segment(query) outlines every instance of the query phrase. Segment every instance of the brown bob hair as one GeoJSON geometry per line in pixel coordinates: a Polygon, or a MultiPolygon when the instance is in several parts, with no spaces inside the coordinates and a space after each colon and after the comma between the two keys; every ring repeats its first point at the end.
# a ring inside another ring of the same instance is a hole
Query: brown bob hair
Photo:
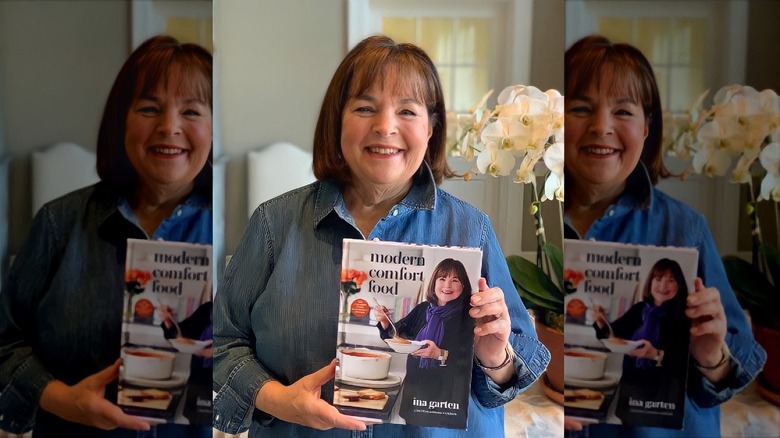
{"type": "Polygon", "coordinates": [[[435,268],[431,275],[428,287],[426,293],[426,299],[431,303],[438,306],[438,299],[435,292],[436,279],[452,274],[458,278],[463,286],[463,290],[459,298],[465,305],[466,311],[468,311],[472,289],[470,281],[464,265],[460,261],[450,258],[445,258],[435,268]]]}
{"type": "Polygon", "coordinates": [[[660,276],[668,272],[671,273],[678,285],[678,290],[676,295],[672,299],[671,304],[678,312],[683,312],[687,304],[688,289],[685,277],[680,266],[676,261],[666,258],[662,258],[655,263],[648,273],[642,291],[642,300],[650,304],[654,304],[654,299],[651,292],[652,288],[652,282],[655,277],[660,276]]]}
{"type": "Polygon", "coordinates": [[[652,67],[646,57],[636,47],[622,43],[613,43],[608,39],[599,35],[591,35],[581,39],[566,50],[564,70],[565,78],[565,95],[567,99],[582,97],[590,84],[595,82],[597,87],[611,87],[614,94],[629,96],[639,102],[643,109],[648,127],[648,135],[644,143],[641,159],[647,169],[652,182],[655,186],[659,179],[672,176],[663,163],[662,150],[662,108],[656,79],[652,67]],[[612,78],[609,84],[601,84],[601,79],[606,73],[612,78]]]}
{"type": "MultiPolygon", "coordinates": [[[[137,187],[138,177],[127,156],[125,145],[126,118],[131,104],[136,97],[150,93],[159,85],[167,85],[167,81],[174,76],[180,81],[178,87],[181,93],[195,96],[208,104],[212,109],[212,55],[201,46],[189,43],[183,44],[171,36],[159,35],[144,41],[127,59],[117,75],[107,99],[100,124],[97,143],[97,172],[102,181],[121,193],[130,193],[137,187]]],[[[213,150],[209,154],[208,162],[195,178],[195,190],[211,199],[213,150]]]]}
{"type": "Polygon", "coordinates": [[[440,79],[434,64],[425,52],[413,44],[397,43],[387,36],[376,35],[364,39],[351,50],[337,68],[324,96],[313,139],[313,171],[318,180],[332,179],[343,185],[350,184],[352,176],[341,152],[341,133],[343,112],[348,99],[365,93],[377,82],[382,84],[388,71],[395,71],[397,80],[394,86],[398,89],[406,89],[417,99],[425,104],[432,130],[424,160],[430,166],[437,185],[444,179],[456,176],[446,161],[446,111],[440,79]]]}

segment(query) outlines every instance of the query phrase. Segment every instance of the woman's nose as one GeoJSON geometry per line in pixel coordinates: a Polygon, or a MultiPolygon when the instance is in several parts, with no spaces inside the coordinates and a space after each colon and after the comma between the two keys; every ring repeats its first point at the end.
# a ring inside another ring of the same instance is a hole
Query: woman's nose
{"type": "Polygon", "coordinates": [[[181,133],[181,119],[178,113],[171,111],[166,111],[161,114],[157,128],[158,132],[166,136],[172,136],[181,133]]]}
{"type": "Polygon", "coordinates": [[[382,110],[377,113],[374,122],[373,128],[374,132],[378,134],[383,137],[386,137],[397,133],[397,127],[395,115],[392,111],[386,110],[382,110]]]}
{"type": "Polygon", "coordinates": [[[594,134],[598,136],[603,136],[612,133],[612,124],[610,114],[606,111],[600,110],[594,112],[590,122],[590,131],[594,134]]]}

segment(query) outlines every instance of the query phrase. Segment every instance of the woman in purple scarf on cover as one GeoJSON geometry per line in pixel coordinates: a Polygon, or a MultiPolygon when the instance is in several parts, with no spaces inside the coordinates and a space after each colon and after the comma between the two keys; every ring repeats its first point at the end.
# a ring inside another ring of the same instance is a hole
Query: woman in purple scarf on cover
{"type": "MultiPolygon", "coordinates": [[[[684,403],[686,373],[688,366],[688,350],[690,323],[685,313],[688,290],[682,270],[676,261],[664,258],[656,262],[649,272],[642,291],[642,300],[636,303],[624,314],[611,323],[614,336],[618,338],[643,341],[642,345],[627,353],[624,359],[620,387],[621,397],[629,394],[636,399],[654,399],[675,400],[677,408],[681,413],[684,403]],[[657,382],[649,386],[647,382],[657,382]]],[[[597,306],[594,310],[594,326],[598,339],[607,338],[610,334],[603,308],[597,306]]],[[[618,408],[616,415],[625,422],[631,414],[618,408]]],[[[617,407],[628,405],[620,402],[617,407]]]]}
{"type": "MultiPolygon", "coordinates": [[[[463,391],[453,391],[456,376],[469,376],[468,367],[471,363],[473,355],[470,349],[473,343],[473,334],[474,324],[468,313],[472,287],[464,266],[460,261],[448,258],[441,261],[433,271],[426,293],[426,300],[417,305],[411,312],[395,324],[399,332],[397,336],[423,342],[427,345],[408,355],[401,404],[399,413],[407,422],[412,421],[415,415],[412,408],[414,399],[423,400],[446,400],[463,404],[468,403],[468,394],[464,397],[458,393],[463,391]]],[[[381,339],[391,338],[394,334],[386,316],[387,309],[382,307],[383,312],[377,312],[378,326],[381,339]]]]}

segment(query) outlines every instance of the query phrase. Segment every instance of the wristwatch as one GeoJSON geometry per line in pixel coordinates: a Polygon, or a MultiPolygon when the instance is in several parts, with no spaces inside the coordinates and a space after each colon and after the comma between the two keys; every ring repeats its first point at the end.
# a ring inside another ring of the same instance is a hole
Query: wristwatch
{"type": "Polygon", "coordinates": [[[447,358],[448,358],[448,351],[443,349],[440,349],[440,354],[438,358],[437,358],[440,362],[440,366],[445,366],[447,358]]]}

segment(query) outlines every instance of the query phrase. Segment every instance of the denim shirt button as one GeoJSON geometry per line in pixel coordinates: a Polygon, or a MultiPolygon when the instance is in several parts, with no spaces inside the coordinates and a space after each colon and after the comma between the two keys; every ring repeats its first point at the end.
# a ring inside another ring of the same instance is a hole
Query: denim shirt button
{"type": "Polygon", "coordinates": [[[182,210],[183,209],[179,208],[176,213],[177,216],[181,216],[182,214],[182,210]]]}
{"type": "Polygon", "coordinates": [[[398,215],[398,211],[399,210],[395,209],[392,214],[393,216],[397,216],[398,215]]]}
{"type": "Polygon", "coordinates": [[[608,213],[609,216],[614,216],[615,212],[614,209],[611,209],[608,213]]]}

